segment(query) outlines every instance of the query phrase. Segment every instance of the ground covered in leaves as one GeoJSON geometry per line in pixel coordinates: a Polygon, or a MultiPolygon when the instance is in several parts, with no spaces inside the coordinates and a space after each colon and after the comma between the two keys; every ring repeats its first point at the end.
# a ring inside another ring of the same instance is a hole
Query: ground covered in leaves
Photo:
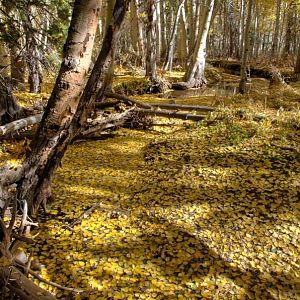
{"type": "MultiPolygon", "coordinates": [[[[295,92],[289,108],[276,107],[279,100],[288,105],[284,100],[284,93],[293,93],[289,90],[280,93],[276,100],[262,89],[259,93],[254,91],[252,95],[221,98],[210,96],[204,99],[207,103],[218,105],[218,110],[205,121],[198,123],[160,119],[154,120],[156,126],[146,131],[123,129],[118,131],[116,137],[102,141],[77,143],[70,146],[64,158],[53,185],[55,202],[51,206],[50,213],[41,223],[36,245],[30,249],[43,265],[41,277],[69,287],[81,288],[84,293],[63,292],[45,284],[40,284],[61,299],[300,299],[300,230],[299,221],[300,213],[299,189],[300,181],[299,132],[300,126],[299,97],[295,92]],[[74,222],[98,202],[98,207],[73,226],[74,222]]],[[[196,104],[199,98],[193,97],[177,102],[196,104]]],[[[143,101],[150,96],[142,96],[143,101]]]]}

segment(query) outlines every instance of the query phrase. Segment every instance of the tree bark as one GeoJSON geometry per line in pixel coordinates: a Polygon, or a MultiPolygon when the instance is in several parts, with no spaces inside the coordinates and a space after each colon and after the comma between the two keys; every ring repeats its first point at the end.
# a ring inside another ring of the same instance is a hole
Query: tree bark
{"type": "Polygon", "coordinates": [[[26,118],[14,121],[2,126],[0,126],[0,136],[3,136],[13,132],[17,131],[26,127],[32,125],[39,123],[42,119],[42,115],[44,114],[40,114],[32,116],[26,118]]]}

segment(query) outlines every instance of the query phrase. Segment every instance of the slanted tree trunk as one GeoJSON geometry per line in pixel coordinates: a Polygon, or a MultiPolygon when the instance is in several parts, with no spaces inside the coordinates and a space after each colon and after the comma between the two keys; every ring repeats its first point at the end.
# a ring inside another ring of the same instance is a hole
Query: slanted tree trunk
{"type": "Polygon", "coordinates": [[[241,77],[239,85],[239,92],[243,95],[246,91],[247,74],[246,70],[248,61],[248,57],[250,48],[250,29],[252,14],[253,0],[248,0],[248,11],[244,36],[244,44],[242,61],[241,70],[241,77]]]}
{"type": "Polygon", "coordinates": [[[41,204],[45,204],[47,199],[51,197],[51,182],[54,172],[58,167],[67,147],[79,130],[85,123],[96,97],[99,98],[104,95],[105,85],[102,76],[106,74],[111,59],[112,49],[115,45],[116,37],[130,1],[120,0],[116,0],[112,21],[108,27],[100,53],[84,90],[82,95],[79,100],[79,95],[81,91],[83,82],[88,69],[91,57],[91,50],[98,21],[99,7],[99,0],[89,0],[88,2],[81,0],[76,0],[72,21],[70,28],[68,39],[65,46],[65,57],[54,89],[44,114],[42,122],[32,145],[32,153],[27,157],[22,170],[22,178],[18,184],[18,199],[27,199],[29,211],[33,214],[36,214],[41,204]],[[99,91],[101,88],[102,94],[99,91]]]}
{"type": "Polygon", "coordinates": [[[41,123],[37,133],[31,145],[32,151],[25,161],[22,167],[22,175],[21,179],[18,183],[18,188],[17,199],[27,199],[29,209],[32,214],[36,213],[41,203],[45,203],[47,199],[51,196],[49,186],[50,182],[47,182],[54,172],[53,167],[61,157],[57,157],[57,148],[63,135],[67,130],[77,109],[79,98],[88,70],[90,64],[93,44],[98,21],[100,7],[99,0],[75,0],[72,18],[68,34],[67,40],[64,47],[64,58],[53,90],[49,100],[41,123]]]}
{"type": "Polygon", "coordinates": [[[148,0],[147,3],[147,44],[146,65],[146,75],[152,82],[156,82],[157,80],[157,74],[156,53],[156,23],[155,4],[155,0],[148,0]]]}
{"type": "Polygon", "coordinates": [[[198,33],[195,48],[192,57],[191,61],[185,74],[185,79],[188,84],[192,87],[199,87],[206,83],[204,73],[206,57],[206,47],[207,37],[210,26],[215,0],[209,0],[207,6],[207,10],[200,14],[199,21],[198,33]]]}

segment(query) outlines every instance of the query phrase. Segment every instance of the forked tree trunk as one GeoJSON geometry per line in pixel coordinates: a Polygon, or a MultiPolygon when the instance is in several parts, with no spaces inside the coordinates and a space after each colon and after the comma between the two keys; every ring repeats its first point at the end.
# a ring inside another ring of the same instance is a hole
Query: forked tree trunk
{"type": "Polygon", "coordinates": [[[206,83],[204,74],[206,58],[206,45],[208,33],[210,26],[215,0],[210,0],[208,3],[206,12],[200,14],[199,21],[198,33],[195,48],[193,53],[192,58],[185,75],[185,79],[188,84],[192,87],[199,87],[206,83]]]}
{"type": "Polygon", "coordinates": [[[20,181],[18,182],[17,195],[18,200],[26,199],[31,213],[36,213],[41,203],[46,201],[51,195],[48,187],[50,183],[46,184],[54,171],[53,167],[61,159],[56,157],[56,152],[62,137],[69,127],[78,105],[79,99],[91,60],[92,49],[100,11],[99,0],[75,0],[72,18],[68,34],[67,40],[64,46],[64,58],[53,90],[49,100],[41,123],[37,133],[31,145],[32,151],[25,161],[22,167],[22,176],[20,181]]]}
{"type": "Polygon", "coordinates": [[[92,46],[96,28],[98,22],[99,4],[99,0],[91,0],[87,2],[82,0],[76,0],[75,7],[71,26],[70,28],[68,40],[65,46],[65,58],[52,95],[47,106],[42,122],[32,145],[32,152],[27,158],[22,168],[23,175],[17,187],[18,192],[17,199],[26,199],[31,213],[36,214],[41,204],[45,204],[47,199],[51,197],[51,183],[54,172],[58,167],[67,147],[79,130],[85,123],[96,97],[100,97],[104,95],[103,74],[106,74],[111,58],[112,49],[115,45],[116,37],[128,7],[129,1],[123,0],[116,0],[112,21],[108,27],[100,53],[84,90],[82,95],[79,100],[79,94],[82,88],[84,77],[88,70],[90,59],[92,46]]]}

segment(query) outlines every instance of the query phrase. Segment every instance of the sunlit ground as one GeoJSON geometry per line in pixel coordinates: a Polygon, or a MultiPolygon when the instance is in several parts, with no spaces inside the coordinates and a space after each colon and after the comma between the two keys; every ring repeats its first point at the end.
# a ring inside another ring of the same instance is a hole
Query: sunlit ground
{"type": "Polygon", "coordinates": [[[85,291],[81,294],[62,292],[41,283],[61,299],[299,299],[300,260],[299,219],[299,153],[278,147],[283,141],[293,149],[299,140],[294,129],[282,130],[276,125],[264,121],[259,123],[251,120],[207,126],[172,120],[174,127],[156,127],[150,131],[121,130],[116,138],[103,141],[81,143],[70,146],[54,183],[55,203],[52,207],[48,221],[43,224],[34,253],[44,266],[42,273],[43,277],[69,287],[80,288],[85,291]],[[68,226],[90,207],[99,201],[101,206],[71,230],[68,226]]]}
{"type": "MultiPolygon", "coordinates": [[[[83,289],[84,293],[63,292],[45,284],[39,283],[61,299],[299,299],[300,292],[299,185],[299,150],[300,140],[299,89],[268,90],[268,81],[253,78],[250,95],[223,97],[217,95],[176,99],[176,103],[208,105],[218,106],[218,110],[202,123],[158,119],[154,120],[156,126],[147,131],[119,129],[115,138],[102,141],[77,143],[69,147],[53,186],[55,200],[47,217],[41,224],[41,229],[34,248],[30,249],[43,265],[41,276],[64,286],[83,289]],[[96,203],[100,203],[96,210],[70,229],[71,224],[96,203]]],[[[1,144],[0,161],[6,160],[13,165],[19,164],[28,142],[1,144]]],[[[136,98],[143,101],[154,102],[165,101],[159,97],[144,95],[136,98]]],[[[224,81],[234,86],[237,81],[236,76],[226,75],[224,81]]],[[[31,95],[23,94],[24,102],[31,102],[31,95]]]]}

